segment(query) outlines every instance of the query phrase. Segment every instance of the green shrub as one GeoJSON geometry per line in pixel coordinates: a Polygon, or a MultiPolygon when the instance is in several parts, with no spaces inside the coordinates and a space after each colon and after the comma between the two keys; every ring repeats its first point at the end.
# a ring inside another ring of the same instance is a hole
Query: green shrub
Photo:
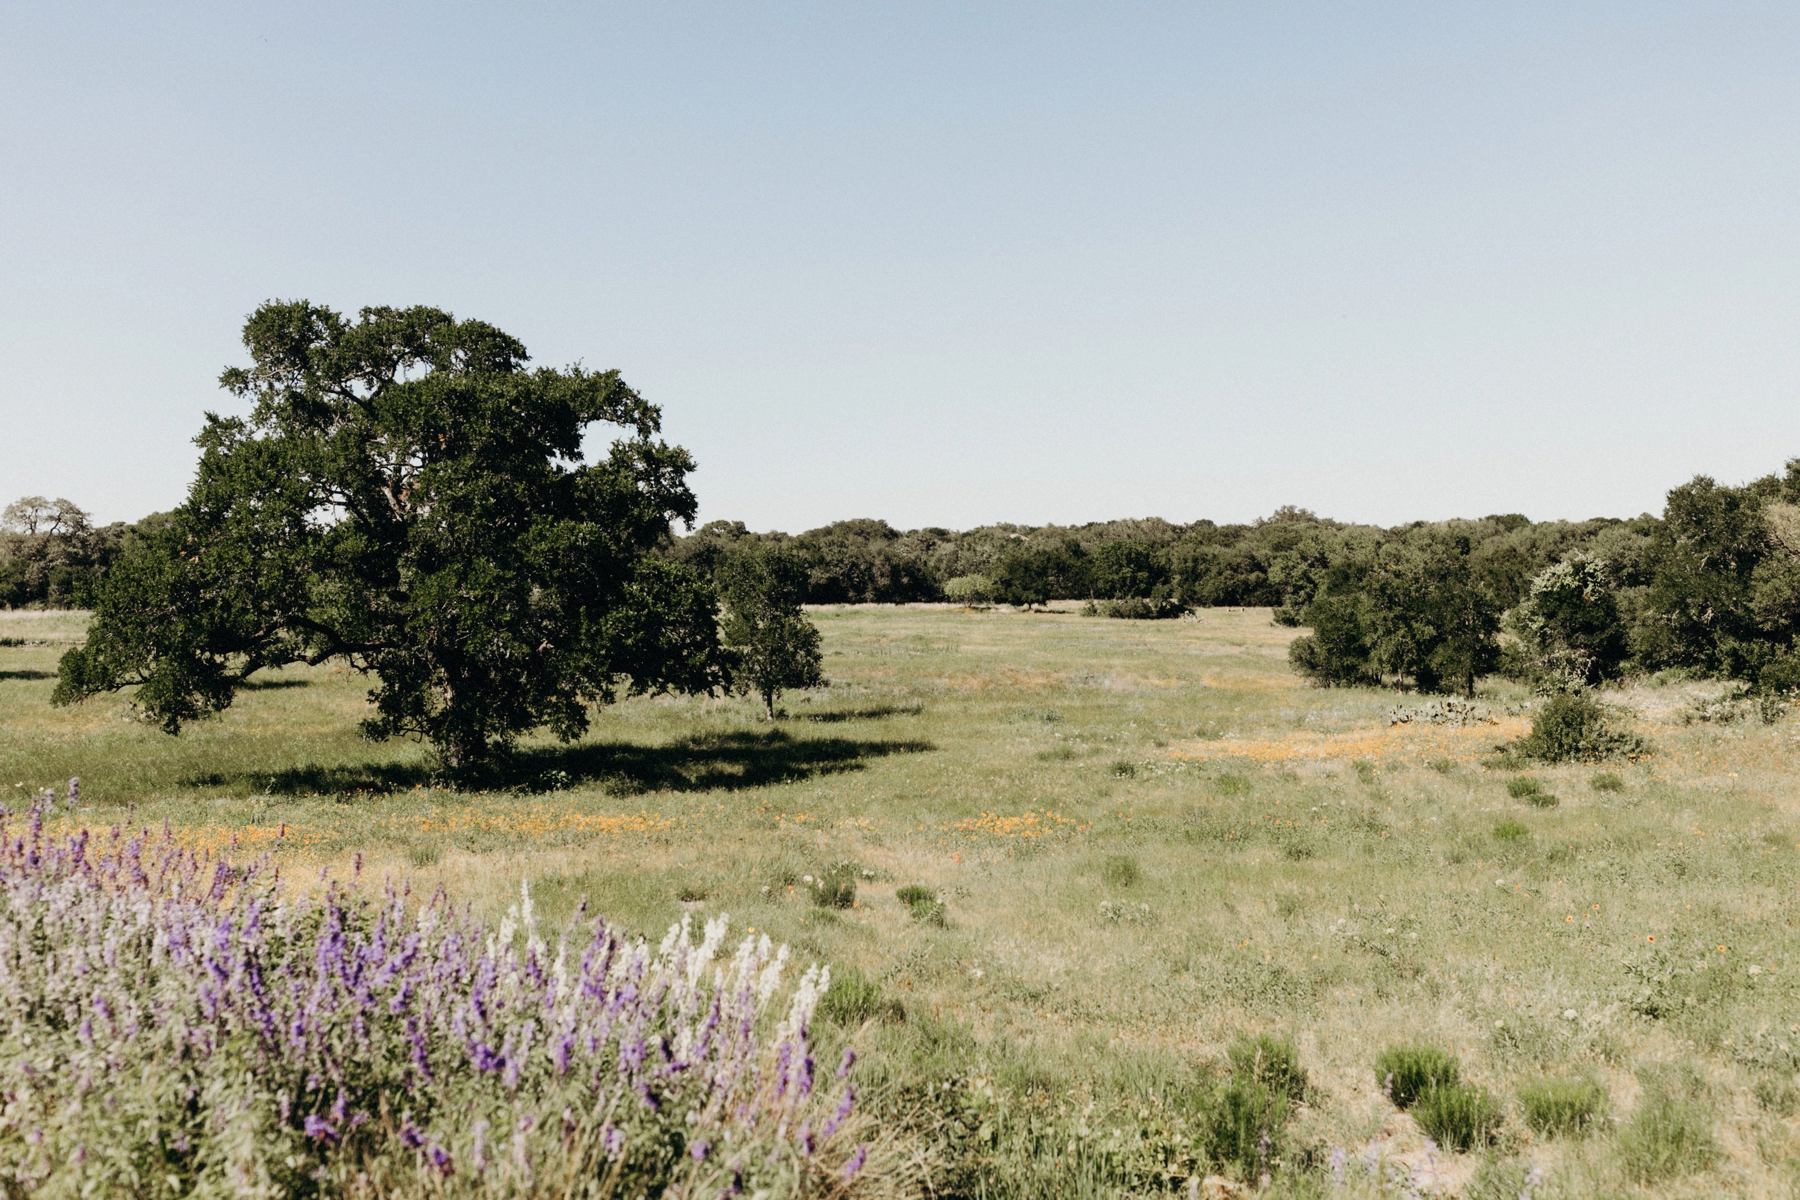
{"type": "Polygon", "coordinates": [[[1135,859],[1128,856],[1112,855],[1106,858],[1102,866],[1101,874],[1103,880],[1108,886],[1116,888],[1130,888],[1141,880],[1141,871],[1135,859]]]}
{"type": "Polygon", "coordinates": [[[833,908],[846,909],[854,906],[857,886],[857,873],[853,863],[840,863],[826,869],[818,876],[804,877],[814,904],[822,908],[833,908]]]}
{"type": "Polygon", "coordinates": [[[1428,1088],[1412,1105],[1412,1115],[1422,1131],[1444,1149],[1461,1153],[1490,1143],[1500,1123],[1500,1108],[1496,1101],[1482,1089],[1464,1083],[1448,1083],[1428,1088]]]}
{"type": "Polygon", "coordinates": [[[1497,840],[1509,842],[1523,839],[1529,835],[1529,828],[1517,821],[1509,819],[1501,822],[1493,828],[1493,835],[1497,840]]]}
{"type": "Polygon", "coordinates": [[[1584,1134],[1593,1128],[1603,1113],[1606,1101],[1606,1091],[1593,1080],[1576,1078],[1548,1078],[1528,1083],[1519,1089],[1518,1097],[1527,1125],[1539,1134],[1548,1136],[1584,1134]]]}
{"type": "Polygon", "coordinates": [[[907,885],[896,890],[896,897],[906,908],[913,919],[929,924],[942,926],[946,923],[947,911],[937,892],[921,885],[907,885]]]}
{"type": "Polygon", "coordinates": [[[678,887],[676,891],[676,897],[678,901],[685,903],[704,902],[709,896],[709,890],[703,885],[695,883],[688,883],[678,887]]]}
{"type": "Polygon", "coordinates": [[[1234,1076],[1261,1084],[1297,1103],[1304,1098],[1308,1076],[1299,1063],[1297,1050],[1291,1040],[1270,1034],[1263,1034],[1256,1037],[1238,1039],[1228,1049],[1228,1059],[1234,1076]]]}
{"type": "Polygon", "coordinates": [[[1109,773],[1115,777],[1122,778],[1128,778],[1135,777],[1137,773],[1137,768],[1135,764],[1127,760],[1117,760],[1109,766],[1109,773]]]}
{"type": "Polygon", "coordinates": [[[1611,772],[1603,772],[1594,776],[1590,781],[1590,785],[1595,791],[1604,792],[1619,792],[1624,790],[1625,785],[1624,781],[1618,774],[1611,772]]]}
{"type": "Polygon", "coordinates": [[[1359,780],[1365,784],[1373,784],[1376,779],[1376,767],[1371,761],[1358,759],[1352,762],[1352,766],[1359,780]]]}
{"type": "Polygon", "coordinates": [[[1403,1109],[1410,1108],[1419,1097],[1432,1088],[1456,1084],[1460,1078],[1460,1064],[1454,1056],[1434,1047],[1414,1044],[1391,1047],[1379,1056],[1375,1065],[1376,1086],[1383,1088],[1396,1106],[1403,1109]]]}
{"type": "Polygon", "coordinates": [[[1449,775],[1454,769],[1455,763],[1446,757],[1430,761],[1427,765],[1430,769],[1442,775],[1449,775]]]}
{"type": "Polygon", "coordinates": [[[854,966],[840,965],[832,968],[831,982],[824,996],[820,999],[818,1011],[827,1018],[841,1025],[860,1025],[870,1020],[904,1020],[904,1008],[899,1002],[886,1000],[881,986],[854,966]]]}
{"type": "Polygon", "coordinates": [[[1506,783],[1506,789],[1509,796],[1515,799],[1523,799],[1541,793],[1542,785],[1537,779],[1525,776],[1515,776],[1508,779],[1506,783]]]}
{"type": "Polygon", "coordinates": [[[995,593],[995,587],[991,579],[981,575],[966,575],[953,578],[945,582],[942,590],[948,600],[970,606],[991,604],[995,593]]]}
{"type": "Polygon", "coordinates": [[[1615,715],[1609,707],[1584,692],[1561,692],[1551,697],[1534,717],[1531,733],[1509,745],[1509,753],[1520,758],[1552,763],[1570,761],[1593,762],[1639,755],[1648,752],[1649,746],[1639,735],[1617,727],[1615,715]]]}
{"type": "Polygon", "coordinates": [[[1236,1078],[1223,1085],[1209,1098],[1199,1124],[1200,1148],[1208,1160],[1253,1179],[1272,1167],[1271,1161],[1279,1152],[1281,1133],[1291,1113],[1291,1105],[1285,1093],[1248,1078],[1236,1078]]]}
{"type": "Polygon", "coordinates": [[[1712,1136],[1710,1114],[1700,1102],[1660,1089],[1649,1089],[1630,1120],[1619,1133],[1618,1148],[1626,1173],[1640,1181],[1653,1181],[1704,1169],[1718,1156],[1718,1148],[1712,1136]]]}

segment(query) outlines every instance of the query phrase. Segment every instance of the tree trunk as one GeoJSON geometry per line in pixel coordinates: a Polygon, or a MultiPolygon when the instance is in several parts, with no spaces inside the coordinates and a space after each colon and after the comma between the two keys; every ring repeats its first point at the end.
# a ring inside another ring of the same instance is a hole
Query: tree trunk
{"type": "Polygon", "coordinates": [[[763,692],[763,697],[765,704],[765,718],[771,722],[775,720],[775,713],[773,702],[775,695],[774,689],[765,689],[763,692]]]}

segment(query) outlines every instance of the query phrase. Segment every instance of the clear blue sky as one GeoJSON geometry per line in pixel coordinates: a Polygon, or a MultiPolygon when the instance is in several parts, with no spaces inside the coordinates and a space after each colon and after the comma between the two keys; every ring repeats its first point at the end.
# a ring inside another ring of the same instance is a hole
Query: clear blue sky
{"type": "Polygon", "coordinates": [[[1139,514],[1241,521],[1286,503],[1377,523],[1516,510],[1540,519],[1659,510],[1664,489],[1699,472],[1738,482],[1800,454],[1800,7],[1792,4],[1199,5],[395,5],[11,5],[0,11],[0,495],[64,494],[109,521],[172,506],[186,493],[202,411],[234,406],[214,384],[256,303],[302,296],[334,307],[427,302],[507,328],[543,363],[613,366],[665,411],[665,431],[696,454],[703,516],[793,530],[860,515],[901,525],[1072,522],[1139,514]]]}

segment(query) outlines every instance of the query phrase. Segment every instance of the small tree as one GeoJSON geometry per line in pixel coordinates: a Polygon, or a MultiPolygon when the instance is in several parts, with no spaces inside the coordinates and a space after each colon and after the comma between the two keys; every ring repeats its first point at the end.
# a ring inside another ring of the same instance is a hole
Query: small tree
{"type": "Polygon", "coordinates": [[[726,611],[721,627],[722,639],[732,654],[736,687],[761,696],[768,720],[775,718],[775,700],[783,689],[819,687],[823,682],[819,631],[800,609],[808,578],[807,564],[800,556],[782,547],[745,543],[731,550],[722,561],[718,579],[726,611]]]}
{"type": "Polygon", "coordinates": [[[1559,689],[1587,687],[1617,676],[1627,656],[1626,632],[1618,607],[1615,588],[1607,562],[1577,552],[1540,572],[1530,582],[1527,598],[1508,616],[1511,629],[1519,638],[1539,679],[1559,689]]]}

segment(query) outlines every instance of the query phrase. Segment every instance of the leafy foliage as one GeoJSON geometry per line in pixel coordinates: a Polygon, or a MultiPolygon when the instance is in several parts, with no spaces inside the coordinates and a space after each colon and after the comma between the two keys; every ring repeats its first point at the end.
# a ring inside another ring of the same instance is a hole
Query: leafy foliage
{"type": "Polygon", "coordinates": [[[1591,1079],[1551,1077],[1528,1082],[1519,1088],[1518,1097],[1525,1121],[1530,1128],[1542,1135],[1575,1136],[1589,1132],[1596,1126],[1606,1107],[1606,1090],[1591,1079]]]}
{"type": "Polygon", "coordinates": [[[782,690],[817,687],[823,683],[820,635],[816,626],[804,616],[800,606],[806,570],[804,561],[783,547],[748,545],[733,549],[718,572],[726,611],[720,634],[732,654],[733,671],[738,686],[761,697],[768,720],[775,719],[775,701],[782,690]]]}
{"type": "Polygon", "coordinates": [[[249,418],[210,416],[198,440],[203,457],[189,496],[143,554],[123,560],[104,580],[86,645],[64,657],[56,700],[62,704],[135,684],[138,702],[168,731],[230,704],[236,688],[262,667],[337,659],[376,678],[368,735],[428,738],[453,768],[478,763],[525,731],[542,727],[570,740],[588,727],[588,707],[629,691],[706,690],[723,683],[711,587],[676,564],[646,556],[675,520],[693,517],[686,452],[655,439],[660,415],[611,371],[527,369],[525,347],[494,327],[429,308],[366,308],[355,323],[307,302],[265,304],[243,331],[253,365],[225,371],[222,384],[254,404],[249,418]],[[597,421],[626,430],[602,462],[583,463],[583,433],[597,421]]]}
{"type": "Polygon", "coordinates": [[[9,1101],[0,1141],[0,1186],[10,1194],[129,1196],[526,1195],[553,1181],[556,1194],[710,1196],[733,1190],[832,1196],[855,1190],[866,1151],[853,1146],[854,1090],[845,1080],[815,1079],[809,1024],[831,972],[811,967],[791,990],[781,987],[788,950],[751,936],[729,950],[722,918],[697,941],[684,921],[656,948],[604,921],[582,922],[553,944],[540,934],[528,892],[498,928],[483,925],[439,896],[423,905],[395,892],[367,901],[334,887],[315,897],[284,893],[263,867],[205,859],[165,841],[46,837],[40,809],[27,821],[0,819],[0,1083],[9,1101]]]}
{"type": "Polygon", "coordinates": [[[1377,1086],[1385,1089],[1394,1104],[1401,1109],[1409,1108],[1430,1089],[1459,1083],[1461,1065],[1453,1055],[1434,1047],[1423,1045],[1399,1045],[1386,1050],[1376,1059],[1375,1074],[1377,1086]]]}
{"type": "Polygon", "coordinates": [[[1483,1146],[1491,1141],[1500,1124],[1501,1112],[1499,1105],[1485,1090],[1463,1083],[1447,1083],[1428,1088],[1412,1105],[1411,1111],[1421,1130],[1443,1148],[1456,1153],[1483,1146]]]}
{"type": "Polygon", "coordinates": [[[1608,706],[1586,692],[1560,692],[1550,697],[1534,716],[1530,733],[1509,745],[1509,752],[1517,757],[1551,763],[1572,761],[1595,762],[1624,757],[1634,757],[1648,752],[1649,746],[1642,737],[1618,726],[1618,719],[1608,706]]]}

